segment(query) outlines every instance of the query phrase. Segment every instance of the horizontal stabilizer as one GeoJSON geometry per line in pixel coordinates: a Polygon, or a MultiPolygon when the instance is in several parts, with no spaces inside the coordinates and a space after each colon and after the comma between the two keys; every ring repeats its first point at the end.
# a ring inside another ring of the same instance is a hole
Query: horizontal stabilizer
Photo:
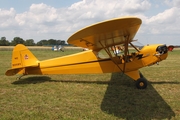
{"type": "Polygon", "coordinates": [[[10,69],[6,71],[5,75],[8,76],[12,76],[16,74],[21,72],[22,70],[22,73],[24,68],[17,68],[15,69],[10,69]]]}

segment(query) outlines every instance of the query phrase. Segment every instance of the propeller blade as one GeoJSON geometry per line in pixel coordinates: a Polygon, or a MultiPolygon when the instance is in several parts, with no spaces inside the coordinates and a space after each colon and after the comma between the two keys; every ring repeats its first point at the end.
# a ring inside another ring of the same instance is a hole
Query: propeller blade
{"type": "Polygon", "coordinates": [[[168,51],[173,51],[174,47],[175,46],[172,45],[168,46],[168,51]]]}

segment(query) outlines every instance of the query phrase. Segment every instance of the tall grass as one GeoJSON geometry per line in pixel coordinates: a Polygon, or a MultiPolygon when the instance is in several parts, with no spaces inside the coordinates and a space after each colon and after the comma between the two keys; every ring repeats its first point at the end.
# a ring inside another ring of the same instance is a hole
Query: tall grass
{"type": "MultiPolygon", "coordinates": [[[[159,65],[143,68],[139,71],[149,80],[147,89],[141,90],[136,89],[135,85],[133,80],[123,74],[117,73],[100,74],[66,75],[30,76],[23,77],[19,80],[16,80],[17,76],[8,77],[4,75],[5,71],[10,68],[11,56],[11,51],[0,51],[0,62],[1,66],[0,73],[0,119],[4,120],[9,119],[17,120],[24,119],[75,119],[73,120],[80,119],[134,119],[138,120],[151,119],[180,119],[180,79],[180,50],[176,50],[169,53],[169,57],[159,65]]],[[[64,52],[54,52],[50,50],[33,50],[34,55],[40,60],[48,59],[78,52],[82,50],[67,50],[64,52]]]]}

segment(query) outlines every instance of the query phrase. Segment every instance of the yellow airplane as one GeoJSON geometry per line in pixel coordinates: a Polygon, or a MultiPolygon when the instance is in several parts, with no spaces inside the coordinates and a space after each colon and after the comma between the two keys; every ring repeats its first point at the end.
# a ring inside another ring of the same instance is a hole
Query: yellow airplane
{"type": "Polygon", "coordinates": [[[89,50],[78,53],[71,55],[56,58],[40,61],[23,45],[19,44],[14,48],[12,56],[12,60],[11,69],[7,70],[5,74],[8,76],[11,76],[16,74],[27,75],[37,75],[60,74],[82,74],[101,73],[105,73],[122,72],[130,77],[136,81],[136,88],[143,89],[147,87],[147,80],[140,75],[139,69],[143,67],[152,65],[166,59],[168,55],[168,47],[163,44],[159,44],[143,46],[142,48],[138,48],[133,44],[134,40],[133,39],[139,28],[142,22],[140,18],[134,17],[122,17],[114,19],[105,21],[86,27],[75,33],[69,38],[67,42],[74,45],[84,48],[88,48],[89,50]],[[117,48],[119,48],[117,53],[117,48]]]}

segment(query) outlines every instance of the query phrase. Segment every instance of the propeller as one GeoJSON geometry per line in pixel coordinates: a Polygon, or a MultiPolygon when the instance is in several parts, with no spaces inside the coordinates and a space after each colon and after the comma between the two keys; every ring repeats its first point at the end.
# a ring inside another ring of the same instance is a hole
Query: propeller
{"type": "Polygon", "coordinates": [[[173,51],[174,48],[176,48],[172,45],[171,45],[169,46],[168,47],[168,51],[173,51]]]}

